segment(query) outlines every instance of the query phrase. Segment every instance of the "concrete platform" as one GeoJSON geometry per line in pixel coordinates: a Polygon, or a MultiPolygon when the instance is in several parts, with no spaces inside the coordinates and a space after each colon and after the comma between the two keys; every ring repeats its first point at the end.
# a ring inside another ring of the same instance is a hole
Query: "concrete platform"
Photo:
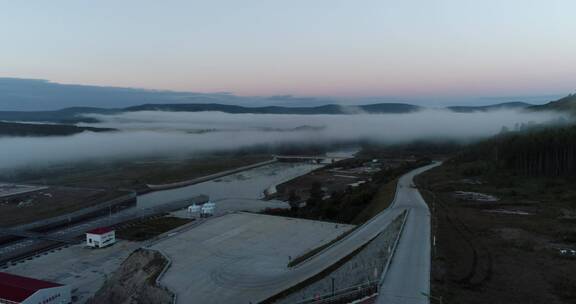
{"type": "Polygon", "coordinates": [[[72,296],[77,297],[77,303],[83,303],[97,291],[101,287],[107,276],[117,269],[117,268],[131,252],[142,245],[139,243],[123,241],[122,240],[110,247],[99,249],[90,249],[83,246],[85,245],[76,245],[49,252],[1,270],[0,271],[40,279],[56,282],[63,284],[70,285],[72,290],[72,296]]]}
{"type": "Polygon", "coordinates": [[[215,218],[197,227],[155,244],[152,248],[160,250],[172,259],[172,265],[161,281],[178,295],[179,303],[247,303],[274,293],[269,284],[274,284],[281,274],[288,272],[287,264],[289,260],[332,240],[354,226],[315,221],[246,213],[237,213],[215,218]]]}

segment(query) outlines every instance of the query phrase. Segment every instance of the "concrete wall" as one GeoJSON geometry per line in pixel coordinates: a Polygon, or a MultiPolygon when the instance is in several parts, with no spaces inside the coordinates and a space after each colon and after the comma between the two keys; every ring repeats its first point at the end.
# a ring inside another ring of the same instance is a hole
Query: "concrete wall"
{"type": "Polygon", "coordinates": [[[60,287],[48,288],[40,290],[35,293],[23,302],[21,304],[66,304],[71,303],[71,291],[69,286],[62,286],[60,287]]]}

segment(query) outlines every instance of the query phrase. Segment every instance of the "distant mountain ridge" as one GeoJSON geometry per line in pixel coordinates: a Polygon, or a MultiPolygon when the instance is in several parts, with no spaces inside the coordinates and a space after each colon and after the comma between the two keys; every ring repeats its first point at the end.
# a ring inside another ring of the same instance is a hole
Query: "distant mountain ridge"
{"type": "MultiPolygon", "coordinates": [[[[403,103],[383,103],[354,106],[332,104],[310,107],[292,107],[276,106],[250,107],[212,103],[202,103],[198,104],[147,104],[116,109],[110,109],[91,107],[72,107],[54,111],[0,111],[0,120],[9,121],[52,122],[68,124],[83,122],[99,122],[94,118],[82,116],[84,114],[101,114],[108,115],[128,112],[145,111],[199,112],[214,111],[235,114],[281,114],[304,115],[339,115],[364,113],[371,114],[396,114],[411,113],[425,109],[425,107],[403,103]]],[[[456,106],[444,108],[451,111],[463,113],[482,112],[505,109],[516,109],[531,108],[530,104],[518,102],[481,106],[456,106]]]]}
{"type": "Polygon", "coordinates": [[[383,103],[377,104],[354,106],[337,105],[333,104],[311,107],[290,107],[276,106],[254,107],[247,107],[230,105],[216,104],[149,104],[125,108],[123,111],[163,111],[192,112],[215,111],[238,114],[299,114],[303,115],[312,114],[343,114],[360,113],[364,112],[369,113],[408,113],[420,110],[422,107],[410,104],[394,103],[383,103]]]}
{"type": "Polygon", "coordinates": [[[81,117],[81,114],[114,114],[121,113],[123,110],[113,109],[105,109],[89,107],[72,107],[54,111],[0,111],[0,120],[20,122],[52,122],[64,124],[73,124],[81,122],[98,122],[97,120],[87,117],[81,117]]]}
{"type": "Polygon", "coordinates": [[[450,106],[446,108],[452,111],[461,113],[478,112],[484,112],[497,110],[514,109],[521,109],[528,108],[534,105],[528,103],[522,102],[505,102],[507,103],[502,103],[490,105],[480,106],[450,106]]]}
{"type": "Polygon", "coordinates": [[[576,94],[569,94],[569,95],[560,99],[541,105],[535,105],[528,108],[528,110],[539,111],[555,111],[568,112],[572,114],[576,114],[576,94]]]}
{"type": "Polygon", "coordinates": [[[43,124],[21,123],[6,122],[0,121],[0,137],[7,136],[61,136],[77,134],[87,131],[94,132],[106,132],[115,131],[115,129],[107,128],[84,127],[80,127],[72,125],[62,124],[43,124]]]}

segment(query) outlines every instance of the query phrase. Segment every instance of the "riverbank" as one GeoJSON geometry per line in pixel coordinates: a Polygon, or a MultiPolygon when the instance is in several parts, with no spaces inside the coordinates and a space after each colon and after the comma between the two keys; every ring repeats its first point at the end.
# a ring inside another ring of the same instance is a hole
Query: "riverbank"
{"type": "Polygon", "coordinates": [[[29,168],[7,172],[0,173],[0,180],[12,183],[45,185],[50,186],[101,189],[129,189],[138,193],[145,193],[150,191],[146,184],[157,185],[169,184],[199,178],[229,170],[233,170],[273,159],[270,154],[251,154],[249,155],[228,155],[198,156],[162,158],[128,159],[113,161],[95,161],[69,164],[58,166],[50,166],[29,168]]]}
{"type": "Polygon", "coordinates": [[[271,164],[277,161],[273,159],[254,164],[241,167],[216,173],[201,177],[172,183],[164,184],[147,184],[146,186],[152,191],[165,190],[183,187],[200,183],[233,174],[252,169],[271,164]]]}

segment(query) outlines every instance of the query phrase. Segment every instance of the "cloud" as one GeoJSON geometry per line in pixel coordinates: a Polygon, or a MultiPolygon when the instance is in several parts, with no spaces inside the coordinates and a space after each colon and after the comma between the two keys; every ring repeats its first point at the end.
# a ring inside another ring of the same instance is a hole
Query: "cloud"
{"type": "Polygon", "coordinates": [[[91,159],[134,158],[158,155],[183,155],[214,151],[224,151],[264,144],[269,145],[311,143],[326,143],[348,141],[368,140],[390,143],[406,142],[418,139],[436,138],[462,140],[476,139],[496,134],[504,125],[512,129],[516,123],[544,123],[559,118],[558,113],[531,113],[512,111],[504,111],[469,113],[458,113],[442,110],[424,110],[415,113],[401,114],[312,115],[231,114],[216,112],[157,112],[153,111],[131,112],[115,115],[93,115],[103,122],[89,125],[118,128],[120,132],[104,133],[87,132],[67,137],[38,137],[0,138],[0,169],[29,165],[48,164],[91,159]],[[316,128],[298,128],[303,126],[308,126],[316,128]]]}

